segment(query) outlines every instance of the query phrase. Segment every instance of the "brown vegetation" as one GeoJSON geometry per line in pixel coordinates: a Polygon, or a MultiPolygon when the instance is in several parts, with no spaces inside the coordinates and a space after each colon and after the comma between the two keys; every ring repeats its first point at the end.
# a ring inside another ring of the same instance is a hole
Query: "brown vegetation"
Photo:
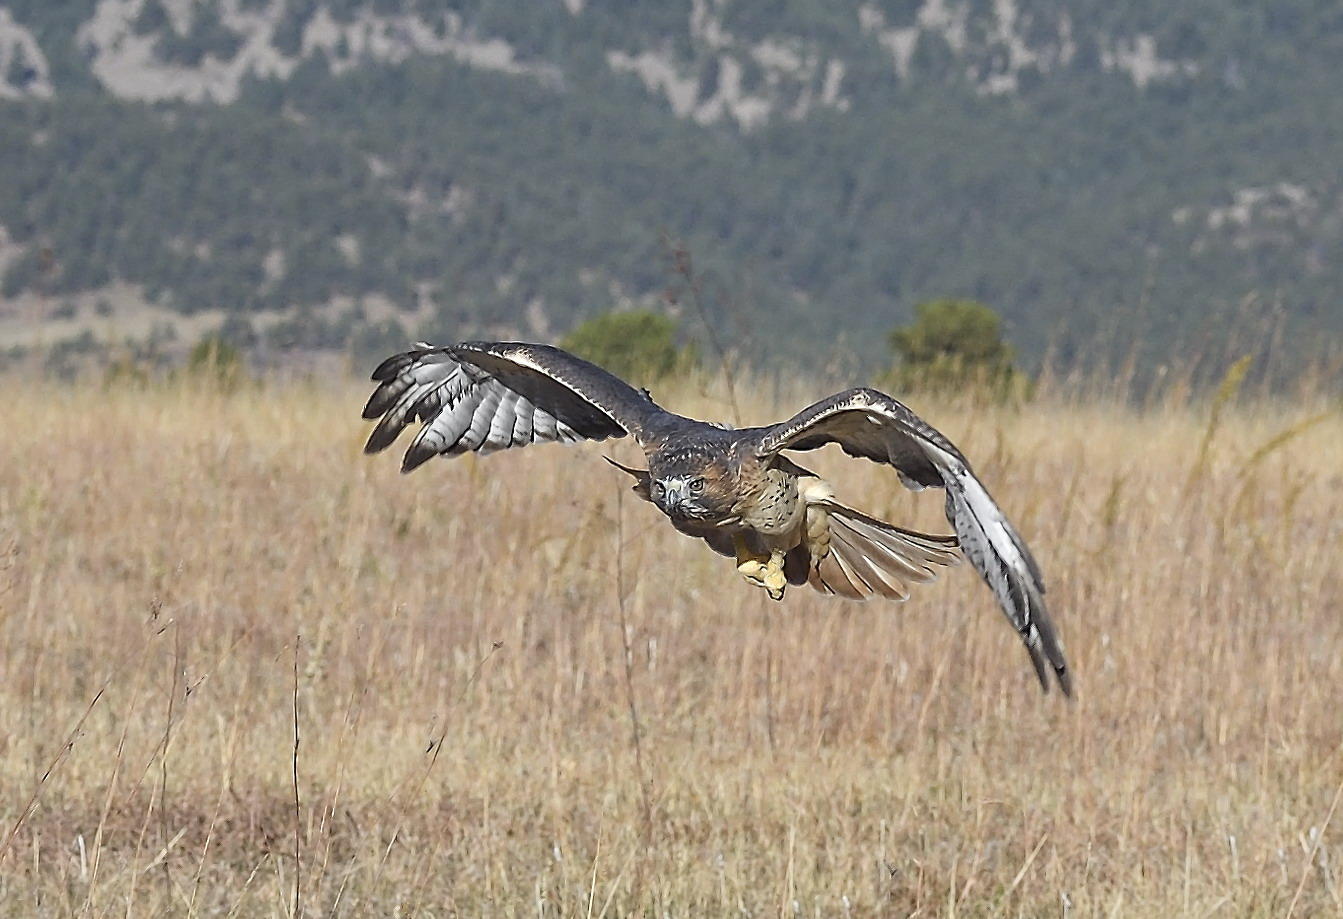
{"type": "MultiPolygon", "coordinates": [[[[589,447],[545,447],[436,464],[403,479],[393,458],[360,455],[362,386],[298,386],[217,391],[190,385],[115,388],[8,381],[0,417],[0,912],[9,915],[301,915],[548,916],[1314,916],[1343,911],[1343,715],[1343,419],[1321,406],[1221,406],[1210,438],[1208,406],[1167,406],[1144,412],[1050,398],[1016,409],[915,403],[964,448],[1039,555],[1077,680],[1077,699],[1041,696],[1019,643],[970,569],[958,567],[903,605],[853,605],[798,590],[776,605],[740,581],[729,562],[671,531],[589,447]]],[[[821,467],[842,472],[841,497],[901,522],[941,531],[939,497],[904,493],[889,470],[825,455],[821,467]]],[[[723,404],[693,393],[671,405],[727,417],[723,404]]],[[[821,394],[821,386],[750,414],[758,421],[821,394]]],[[[621,442],[606,449],[627,462],[636,448],[621,442]]]]}

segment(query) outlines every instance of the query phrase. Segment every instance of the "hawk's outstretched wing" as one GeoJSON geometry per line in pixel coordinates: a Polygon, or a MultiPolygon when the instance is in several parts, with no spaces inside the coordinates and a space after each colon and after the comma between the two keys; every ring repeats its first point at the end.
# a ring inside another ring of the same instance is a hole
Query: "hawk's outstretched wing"
{"type": "Polygon", "coordinates": [[[414,350],[387,358],[371,375],[379,385],[362,411],[364,419],[381,419],[366,442],[365,453],[385,450],[412,422],[423,422],[403,458],[402,471],[407,473],[434,456],[493,451],[540,442],[572,442],[620,437],[630,433],[640,440],[648,421],[667,414],[644,393],[595,365],[551,346],[506,342],[470,342],[438,347],[420,342],[414,350]]]}
{"type": "Polygon", "coordinates": [[[983,577],[1026,646],[1043,688],[1048,689],[1048,671],[1052,669],[1064,694],[1070,694],[1071,684],[1064,655],[1045,607],[1043,578],[1028,548],[971,469],[969,463],[953,443],[896,399],[866,387],[843,392],[810,406],[787,421],[761,429],[755,453],[764,459],[784,450],[810,450],[835,442],[848,454],[895,466],[903,482],[911,488],[942,487],[947,491],[946,514],[957,535],[962,551],[983,577]]]}

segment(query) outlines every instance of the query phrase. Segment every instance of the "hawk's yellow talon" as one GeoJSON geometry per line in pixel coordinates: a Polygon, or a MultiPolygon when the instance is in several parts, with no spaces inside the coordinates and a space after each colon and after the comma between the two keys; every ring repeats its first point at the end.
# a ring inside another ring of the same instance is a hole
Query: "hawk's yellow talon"
{"type": "Polygon", "coordinates": [[[783,598],[786,585],[786,578],[783,570],[784,560],[784,552],[777,548],[772,551],[767,565],[761,578],[761,585],[767,592],[770,598],[777,601],[783,598]]]}
{"type": "Polygon", "coordinates": [[[734,543],[738,563],[737,567],[740,574],[751,583],[766,590],[771,599],[782,600],[787,582],[783,570],[785,553],[780,548],[773,549],[768,557],[762,556],[753,556],[749,547],[743,537],[735,536],[734,543]]]}

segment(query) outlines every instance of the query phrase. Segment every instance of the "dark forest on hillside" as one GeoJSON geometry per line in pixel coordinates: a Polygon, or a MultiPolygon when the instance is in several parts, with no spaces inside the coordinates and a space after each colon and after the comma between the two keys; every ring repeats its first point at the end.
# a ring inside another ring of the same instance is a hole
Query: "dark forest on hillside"
{"type": "MultiPolygon", "coordinates": [[[[1019,0],[1012,28],[1026,52],[1007,49],[993,3],[947,4],[962,13],[959,49],[932,28],[920,30],[903,75],[872,25],[917,28],[923,3],[733,2],[717,5],[719,39],[706,43],[692,3],[587,3],[574,15],[563,4],[316,0],[197,1],[189,25],[147,0],[132,27],[155,40],[159,60],[186,67],[236,55],[246,37],[226,24],[236,14],[271,15],[273,48],[302,58],[289,74],[248,76],[230,103],[119,99],[94,77],[80,31],[94,4],[5,3],[43,46],[53,94],[0,101],[0,221],[19,253],[5,265],[0,295],[38,292],[54,301],[119,280],[141,286],[148,301],[182,314],[221,309],[244,344],[257,338],[249,317],[285,310],[295,318],[268,329],[285,347],[379,347],[417,334],[536,333],[537,310],[554,336],[625,299],[656,303],[673,282],[667,239],[693,252],[712,314],[744,352],[813,347],[818,336],[869,361],[879,356],[883,334],[925,300],[945,296],[980,299],[1003,315],[1009,337],[1029,363],[1050,355],[1064,362],[1137,353],[1145,365],[1224,345],[1231,328],[1250,351],[1277,334],[1294,354],[1324,350],[1343,333],[1343,199],[1336,166],[1343,161],[1343,12],[1319,2],[1065,4],[1019,0]],[[320,15],[338,24],[370,16],[411,16],[438,29],[508,42],[525,74],[482,70],[447,54],[414,54],[399,62],[359,58],[349,47],[305,49],[305,32],[320,15]],[[743,93],[760,92],[775,108],[758,124],[680,117],[636,76],[608,64],[612,52],[667,54],[697,79],[700,100],[712,98],[732,62],[743,93]],[[763,70],[748,49],[769,41],[842,66],[841,105],[797,107],[821,92],[824,65],[785,81],[763,70]],[[1141,85],[1113,59],[1139,35],[1175,70],[1141,85]],[[1023,52],[1040,63],[1010,68],[1011,92],[984,91],[1023,52]],[[394,305],[395,315],[366,316],[357,303],[374,294],[394,305]],[[357,305],[339,314],[318,309],[339,296],[357,305]]],[[[33,78],[13,54],[9,85],[33,78]]]]}

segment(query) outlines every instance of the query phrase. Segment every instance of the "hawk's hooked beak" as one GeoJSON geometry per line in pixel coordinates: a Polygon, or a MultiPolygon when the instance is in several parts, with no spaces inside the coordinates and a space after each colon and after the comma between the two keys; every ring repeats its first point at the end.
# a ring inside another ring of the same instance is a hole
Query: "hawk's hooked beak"
{"type": "Polygon", "coordinates": [[[661,481],[655,484],[653,490],[654,501],[668,516],[679,519],[694,516],[688,512],[696,503],[684,479],[670,479],[661,481]]]}
{"type": "Polygon", "coordinates": [[[688,495],[683,485],[673,482],[667,483],[660,500],[663,508],[669,515],[675,516],[680,508],[686,503],[688,495]]]}

